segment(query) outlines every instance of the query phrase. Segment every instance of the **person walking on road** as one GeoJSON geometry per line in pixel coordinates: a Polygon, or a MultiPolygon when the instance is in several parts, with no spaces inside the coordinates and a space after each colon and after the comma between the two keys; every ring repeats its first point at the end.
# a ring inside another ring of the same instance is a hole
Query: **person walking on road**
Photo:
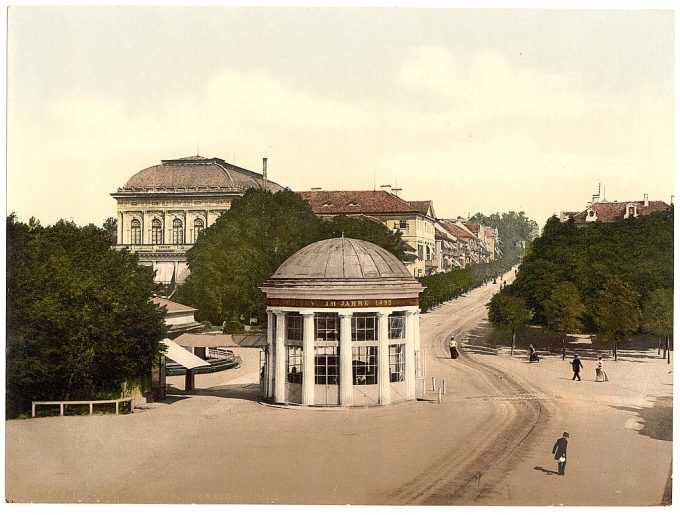
{"type": "Polygon", "coordinates": [[[578,355],[574,355],[574,359],[571,362],[572,367],[574,374],[572,378],[572,380],[578,379],[578,381],[581,381],[580,375],[580,371],[583,367],[582,363],[578,357],[578,355]]]}
{"type": "Polygon", "coordinates": [[[552,451],[555,459],[558,463],[558,475],[565,475],[567,452],[567,446],[568,442],[569,434],[568,432],[564,432],[562,437],[557,440],[553,447],[552,451]]]}
{"type": "Polygon", "coordinates": [[[451,359],[456,359],[459,357],[459,353],[457,349],[457,343],[455,337],[456,336],[452,336],[451,335],[449,347],[450,345],[450,353],[451,359]]]}
{"type": "Polygon", "coordinates": [[[598,356],[598,362],[596,368],[596,382],[608,382],[608,376],[604,368],[603,363],[603,356],[598,356]]]}

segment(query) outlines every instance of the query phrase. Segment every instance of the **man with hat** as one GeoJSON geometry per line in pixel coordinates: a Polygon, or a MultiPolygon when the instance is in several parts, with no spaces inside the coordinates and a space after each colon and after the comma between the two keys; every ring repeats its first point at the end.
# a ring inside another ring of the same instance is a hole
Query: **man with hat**
{"type": "Polygon", "coordinates": [[[558,475],[564,475],[566,466],[567,446],[568,442],[569,434],[568,432],[564,432],[562,437],[557,440],[553,448],[554,459],[558,461],[558,475]]]}
{"type": "Polygon", "coordinates": [[[583,366],[580,360],[576,354],[575,354],[573,359],[571,363],[574,374],[572,378],[572,380],[578,379],[578,381],[581,381],[580,375],[580,371],[583,367],[583,366]]]}

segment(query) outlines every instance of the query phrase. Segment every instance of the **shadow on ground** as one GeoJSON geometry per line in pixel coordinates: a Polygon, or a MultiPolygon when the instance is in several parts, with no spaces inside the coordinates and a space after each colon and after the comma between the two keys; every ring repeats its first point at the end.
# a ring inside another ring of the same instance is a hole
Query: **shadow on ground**
{"type": "Polygon", "coordinates": [[[549,470],[539,466],[535,466],[537,467],[534,467],[534,470],[540,471],[545,473],[545,475],[558,475],[558,472],[553,470],[549,470]]]}
{"type": "Polygon", "coordinates": [[[251,384],[226,385],[222,385],[206,388],[197,389],[190,393],[197,396],[211,396],[224,398],[239,399],[253,401],[259,401],[259,385],[250,383],[251,384]]]}
{"type": "Polygon", "coordinates": [[[672,425],[672,396],[665,396],[657,398],[652,406],[639,409],[625,406],[610,406],[616,409],[633,412],[641,419],[644,426],[642,429],[638,430],[639,434],[658,440],[668,441],[672,441],[672,434],[673,430],[672,425]]]}

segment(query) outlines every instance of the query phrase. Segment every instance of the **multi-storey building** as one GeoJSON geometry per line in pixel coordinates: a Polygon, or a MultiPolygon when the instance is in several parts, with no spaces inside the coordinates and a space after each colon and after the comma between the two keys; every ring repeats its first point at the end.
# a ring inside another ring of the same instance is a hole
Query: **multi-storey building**
{"type": "Polygon", "coordinates": [[[378,220],[393,231],[401,231],[403,240],[416,251],[415,259],[405,261],[404,263],[411,274],[416,277],[422,276],[437,270],[437,261],[435,257],[435,216],[432,201],[406,201],[385,190],[369,191],[332,191],[314,190],[299,192],[303,199],[307,201],[317,216],[329,218],[340,215],[368,215],[378,220]]]}
{"type": "Polygon", "coordinates": [[[264,175],[230,164],[219,158],[206,158],[198,156],[176,159],[162,160],[160,164],[139,171],[112,195],[117,201],[117,249],[126,248],[139,254],[139,263],[153,267],[156,274],[155,281],[166,284],[181,284],[188,275],[186,252],[193,244],[204,229],[214,223],[221,214],[229,209],[233,200],[241,196],[250,188],[266,188],[272,191],[279,191],[283,187],[266,179],[266,160],[264,175]]]}

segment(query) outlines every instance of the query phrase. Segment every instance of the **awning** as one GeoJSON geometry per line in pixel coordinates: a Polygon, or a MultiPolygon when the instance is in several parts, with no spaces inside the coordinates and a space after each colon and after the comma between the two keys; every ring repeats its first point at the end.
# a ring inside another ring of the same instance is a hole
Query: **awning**
{"type": "Polygon", "coordinates": [[[171,340],[166,338],[162,342],[168,347],[165,353],[166,357],[186,368],[191,369],[203,366],[209,366],[210,364],[206,361],[200,358],[179,345],[175,343],[171,340]]]}
{"type": "Polygon", "coordinates": [[[173,277],[174,271],[174,263],[170,262],[159,262],[156,266],[156,276],[155,278],[156,282],[165,283],[170,283],[173,277]]]}

